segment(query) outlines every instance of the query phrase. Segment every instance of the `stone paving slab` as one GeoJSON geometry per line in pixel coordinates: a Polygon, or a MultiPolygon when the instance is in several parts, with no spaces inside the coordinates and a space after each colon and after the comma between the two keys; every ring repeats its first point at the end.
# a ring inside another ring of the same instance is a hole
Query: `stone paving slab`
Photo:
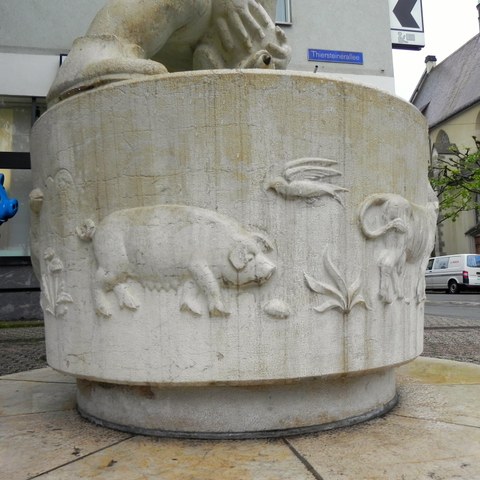
{"type": "Polygon", "coordinates": [[[282,440],[267,441],[188,441],[135,437],[92,455],[82,461],[74,462],[53,472],[37,477],[43,480],[87,479],[124,480],[158,479],[165,480],[249,480],[253,479],[272,480],[310,480],[315,479],[282,440]]]}
{"type": "Polygon", "coordinates": [[[118,442],[130,437],[130,435],[96,426],[81,418],[75,410],[71,409],[63,411],[49,412],[0,417],[0,478],[7,480],[27,480],[49,471],[82,459],[91,454],[113,446],[118,442]]]}
{"type": "Polygon", "coordinates": [[[398,374],[400,403],[390,414],[363,424],[316,434],[272,440],[224,441],[199,441],[150,438],[118,432],[93,425],[83,419],[71,408],[74,402],[73,380],[48,368],[0,377],[0,442],[0,479],[29,480],[36,478],[50,480],[96,479],[103,480],[177,480],[340,480],[476,480],[480,479],[480,366],[434,359],[421,358],[400,368],[398,374]],[[39,408],[50,395],[53,404],[48,412],[39,408]],[[41,398],[37,405],[32,398],[41,398]],[[22,406],[17,411],[13,405],[22,406]]]}
{"type": "Polygon", "coordinates": [[[408,418],[393,414],[350,428],[304,438],[289,440],[300,454],[309,462],[322,480],[419,480],[423,479],[446,480],[456,479],[471,480],[480,478],[480,429],[440,422],[408,418]]]}

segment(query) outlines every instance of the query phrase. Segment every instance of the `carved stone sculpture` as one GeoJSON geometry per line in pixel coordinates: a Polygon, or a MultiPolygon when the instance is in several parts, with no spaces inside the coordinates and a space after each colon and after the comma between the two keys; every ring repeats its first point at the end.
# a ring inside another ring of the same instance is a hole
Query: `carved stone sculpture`
{"type": "Polygon", "coordinates": [[[405,298],[405,269],[407,264],[418,265],[415,292],[416,298],[423,301],[425,294],[425,284],[424,273],[427,259],[434,246],[434,239],[435,227],[438,210],[438,203],[432,201],[425,207],[414,204],[397,194],[387,193],[372,195],[365,200],[361,207],[359,215],[362,231],[369,240],[381,239],[383,246],[378,249],[377,261],[380,271],[379,297],[387,303],[391,303],[398,298],[405,298]]]}
{"type": "Polygon", "coordinates": [[[36,122],[32,134],[32,253],[42,281],[48,363],[56,369],[77,377],[78,411],[99,424],[139,433],[200,438],[270,436],[319,430],[355,423],[387,412],[396,402],[395,367],[418,356],[422,349],[423,303],[423,270],[434,235],[435,207],[427,181],[428,144],[424,117],[409,104],[384,92],[322,76],[273,70],[285,67],[290,53],[283,34],[265,13],[274,3],[251,0],[110,0],[95,18],[86,36],[76,41],[51,90],[48,102],[57,103],[36,122]]]}
{"type": "Polygon", "coordinates": [[[285,69],[291,55],[283,31],[276,26],[262,5],[262,1],[250,0],[110,0],[98,13],[85,36],[76,40],[49,93],[47,99],[50,104],[68,96],[106,83],[142,76],[177,71],[228,68],[276,68],[285,69]]]}
{"type": "Polygon", "coordinates": [[[325,196],[330,196],[338,202],[343,205],[342,200],[338,193],[349,191],[344,188],[326,181],[331,177],[342,176],[341,172],[332,167],[338,163],[336,161],[319,158],[301,158],[286,163],[282,176],[275,177],[269,184],[267,188],[275,191],[287,199],[302,198],[308,201],[325,196]]]}
{"type": "Polygon", "coordinates": [[[247,231],[233,220],[214,212],[199,208],[175,205],[160,205],[117,211],[106,217],[95,230],[90,222],[77,231],[83,240],[92,239],[95,256],[98,266],[95,278],[93,293],[96,309],[99,314],[108,317],[112,315],[105,292],[113,290],[121,307],[136,310],[141,305],[131,292],[127,283],[128,278],[147,284],[157,283],[164,289],[174,288],[191,278],[207,301],[208,310],[211,316],[228,316],[229,312],[223,301],[220,286],[244,287],[251,284],[261,285],[273,275],[276,266],[262,253],[272,249],[263,235],[247,231]]]}

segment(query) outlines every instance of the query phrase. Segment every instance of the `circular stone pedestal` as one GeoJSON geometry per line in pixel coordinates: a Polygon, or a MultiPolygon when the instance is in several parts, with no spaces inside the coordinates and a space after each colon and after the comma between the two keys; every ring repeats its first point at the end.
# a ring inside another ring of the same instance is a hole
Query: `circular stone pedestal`
{"type": "Polygon", "coordinates": [[[129,386],[105,384],[83,380],[77,380],[78,391],[77,395],[78,409],[83,416],[101,425],[134,433],[172,437],[197,438],[252,438],[281,436],[315,432],[354,424],[380,415],[391,409],[398,402],[395,390],[395,373],[393,369],[350,378],[318,379],[287,384],[238,386],[168,387],[129,386]]]}
{"type": "Polygon", "coordinates": [[[377,90],[316,75],[265,71],[212,71],[154,76],[144,80],[120,82],[73,96],[49,109],[35,125],[32,137],[32,166],[35,188],[31,195],[33,264],[42,281],[48,364],[78,378],[78,403],[81,414],[103,424],[130,431],[181,436],[264,436],[322,429],[352,423],[386,411],[395,401],[394,368],[418,356],[422,349],[424,290],[423,273],[434,239],[436,208],[427,179],[428,144],[423,116],[406,102],[377,90]]]}

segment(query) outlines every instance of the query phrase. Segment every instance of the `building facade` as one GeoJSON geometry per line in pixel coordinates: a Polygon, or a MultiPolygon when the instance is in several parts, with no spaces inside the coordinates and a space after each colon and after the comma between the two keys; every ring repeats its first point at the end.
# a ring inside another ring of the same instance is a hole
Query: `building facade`
{"type": "MultiPolygon", "coordinates": [[[[480,35],[477,35],[442,62],[437,65],[435,57],[429,56],[426,60],[426,69],[411,99],[412,103],[425,115],[428,123],[431,148],[431,162],[434,164],[452,157],[451,147],[455,147],[462,152],[469,148],[471,152],[477,150],[473,137],[480,139],[480,91],[478,87],[480,80],[480,35]]],[[[441,255],[460,253],[480,253],[480,212],[476,210],[461,212],[455,221],[446,220],[439,224],[437,235],[436,254],[441,255]]]]}

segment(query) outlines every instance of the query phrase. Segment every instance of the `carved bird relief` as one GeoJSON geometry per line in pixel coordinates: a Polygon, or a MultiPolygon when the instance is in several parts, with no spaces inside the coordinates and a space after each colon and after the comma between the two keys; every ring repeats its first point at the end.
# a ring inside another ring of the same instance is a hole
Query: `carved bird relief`
{"type": "Polygon", "coordinates": [[[312,200],[326,195],[332,197],[343,206],[343,202],[338,193],[348,191],[348,189],[323,181],[328,178],[343,175],[340,171],[333,168],[338,162],[331,160],[320,158],[312,158],[308,157],[294,160],[286,163],[285,168],[281,176],[276,177],[268,184],[268,188],[273,190],[286,198],[303,198],[312,200]]]}

